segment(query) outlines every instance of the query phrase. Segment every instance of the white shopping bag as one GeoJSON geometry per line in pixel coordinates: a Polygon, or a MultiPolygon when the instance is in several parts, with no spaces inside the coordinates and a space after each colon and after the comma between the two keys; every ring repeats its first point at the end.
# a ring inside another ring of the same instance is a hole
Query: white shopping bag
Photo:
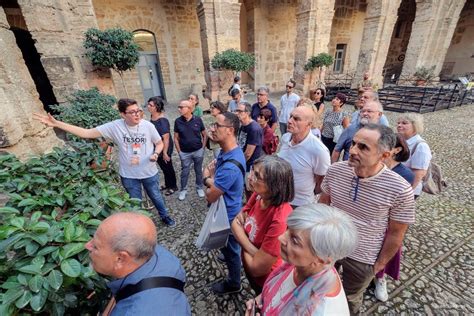
{"type": "Polygon", "coordinates": [[[206,218],[195,244],[201,250],[208,251],[214,249],[219,249],[226,246],[229,234],[231,230],[224,199],[222,195],[216,202],[212,203],[206,216],[206,218]]]}

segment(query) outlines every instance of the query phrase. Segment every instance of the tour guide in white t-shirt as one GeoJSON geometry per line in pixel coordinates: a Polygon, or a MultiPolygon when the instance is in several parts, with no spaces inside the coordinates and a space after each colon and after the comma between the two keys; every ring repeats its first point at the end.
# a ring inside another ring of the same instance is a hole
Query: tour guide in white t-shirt
{"type": "Polygon", "coordinates": [[[51,115],[34,114],[35,119],[50,127],[54,127],[58,128],[82,138],[95,138],[104,137],[113,140],[118,147],[119,153],[119,172],[123,186],[132,198],[142,199],[142,184],[156,208],[163,222],[168,226],[175,226],[175,221],[170,218],[159,189],[158,182],[158,171],[156,163],[158,157],[163,148],[163,143],[160,136],[152,123],[142,119],[143,111],[139,107],[136,101],[131,99],[120,99],[118,102],[118,108],[122,118],[99,126],[95,128],[87,129],[62,122],[57,120],[51,115]]]}
{"type": "Polygon", "coordinates": [[[376,124],[368,124],[357,131],[353,138],[349,160],[333,164],[329,169],[321,185],[322,193],[319,202],[333,206],[340,209],[350,215],[358,230],[359,242],[355,251],[348,257],[337,262],[343,267],[343,284],[349,305],[352,314],[359,314],[359,309],[363,301],[363,294],[375,275],[384,268],[400,247],[409,224],[415,223],[415,206],[413,192],[409,183],[400,176],[386,167],[382,161],[391,154],[390,150],[396,143],[396,134],[388,127],[376,124]]]}
{"type": "Polygon", "coordinates": [[[320,185],[330,165],[330,158],[329,151],[319,139],[311,133],[314,112],[308,107],[302,106],[296,108],[292,111],[288,121],[288,132],[282,136],[281,148],[278,156],[290,163],[293,171],[295,182],[295,198],[289,203],[294,207],[313,203],[315,199],[315,192],[320,193],[320,185]]]}

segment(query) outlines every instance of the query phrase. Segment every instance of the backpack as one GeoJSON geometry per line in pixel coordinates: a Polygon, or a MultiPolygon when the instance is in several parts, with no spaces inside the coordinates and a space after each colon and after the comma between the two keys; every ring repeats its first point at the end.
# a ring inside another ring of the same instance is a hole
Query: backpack
{"type": "MultiPolygon", "coordinates": [[[[447,182],[443,179],[442,172],[440,166],[435,163],[432,158],[428,167],[426,175],[422,178],[422,191],[429,194],[436,195],[444,191],[447,186],[447,182]]],[[[414,154],[419,143],[423,142],[425,141],[421,141],[416,143],[410,156],[414,154]]]]}
{"type": "Polygon", "coordinates": [[[229,88],[228,91],[228,95],[231,96],[231,92],[234,88],[233,89],[234,85],[233,83],[229,88]]]}

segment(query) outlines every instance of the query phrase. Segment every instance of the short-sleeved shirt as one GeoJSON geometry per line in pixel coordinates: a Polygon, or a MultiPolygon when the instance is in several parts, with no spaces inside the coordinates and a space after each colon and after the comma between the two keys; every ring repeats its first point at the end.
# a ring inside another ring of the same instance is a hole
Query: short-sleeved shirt
{"type": "MultiPolygon", "coordinates": [[[[351,120],[350,124],[353,125],[358,126],[360,123],[360,110],[356,110],[358,111],[353,112],[351,116],[351,120]]],[[[383,113],[382,116],[380,118],[380,124],[388,127],[389,125],[389,123],[387,118],[383,113]]]]}
{"type": "Polygon", "coordinates": [[[358,125],[350,125],[348,128],[344,129],[335,147],[336,151],[340,152],[344,151],[343,158],[344,161],[348,160],[349,156],[349,151],[352,144],[352,140],[356,132],[359,130],[360,126],[358,125]]]}
{"type": "Polygon", "coordinates": [[[286,230],[287,225],[286,222],[288,215],[292,212],[292,208],[289,203],[286,202],[278,206],[270,206],[265,209],[262,209],[260,203],[262,198],[254,192],[247,203],[243,208],[242,211],[248,213],[244,226],[245,231],[251,242],[255,247],[264,251],[270,255],[277,258],[276,262],[272,266],[271,271],[266,275],[254,278],[255,282],[262,287],[266,279],[271,272],[282,264],[282,260],[280,254],[280,244],[278,237],[283,234],[286,230]]]}
{"type": "Polygon", "coordinates": [[[136,179],[145,179],[156,175],[158,171],[156,163],[151,161],[150,158],[154,151],[154,144],[161,140],[161,138],[153,124],[145,120],[141,120],[137,126],[127,126],[123,119],[119,119],[96,127],[103,137],[111,139],[118,146],[119,156],[119,173],[121,177],[136,179]],[[132,157],[139,157],[138,164],[132,164],[132,157]]]}
{"type": "Polygon", "coordinates": [[[323,125],[322,136],[326,137],[327,138],[332,138],[334,137],[334,133],[333,128],[335,126],[342,125],[342,123],[345,117],[349,116],[350,115],[346,112],[343,111],[339,112],[335,112],[331,111],[329,112],[325,112],[325,113],[323,117],[323,125]]]}
{"type": "Polygon", "coordinates": [[[202,133],[205,129],[202,119],[193,115],[191,119],[188,121],[182,116],[178,117],[175,121],[174,128],[174,132],[179,134],[179,142],[180,150],[186,153],[197,151],[203,147],[202,140],[202,133]]]}
{"type": "Polygon", "coordinates": [[[170,128],[170,124],[167,118],[163,117],[162,117],[157,120],[150,120],[150,122],[154,125],[161,137],[166,134],[169,134],[169,140],[168,153],[167,151],[168,156],[171,156],[173,151],[173,138],[171,135],[170,128]]]}
{"type": "MultiPolygon", "coordinates": [[[[426,142],[422,139],[420,135],[416,134],[407,140],[407,144],[410,150],[410,158],[405,162],[403,164],[413,170],[413,169],[424,170],[428,170],[430,162],[432,158],[431,150],[426,142]],[[414,152],[415,145],[418,143],[414,152]]],[[[421,181],[414,190],[414,195],[420,195],[422,191],[422,181],[421,181]]]]}
{"type": "Polygon", "coordinates": [[[296,106],[300,99],[300,98],[297,94],[293,93],[289,94],[291,95],[285,94],[283,95],[280,100],[281,110],[279,117],[279,122],[283,123],[287,123],[289,119],[289,117],[291,113],[296,106]]]}
{"type": "Polygon", "coordinates": [[[265,109],[266,108],[270,110],[272,114],[272,116],[269,121],[268,123],[270,127],[276,122],[278,122],[278,117],[276,107],[269,101],[265,106],[261,107],[260,107],[259,103],[256,103],[252,105],[251,112],[251,116],[253,120],[257,121],[258,117],[260,114],[261,110],[265,109]]]}
{"type": "Polygon", "coordinates": [[[282,137],[280,150],[278,156],[289,162],[293,170],[295,190],[295,197],[291,204],[297,206],[299,206],[314,202],[314,189],[316,185],[315,175],[324,176],[331,165],[329,151],[319,139],[310,132],[303,141],[295,145],[291,144],[291,138],[292,134],[286,132],[282,137]]]}
{"type": "Polygon", "coordinates": [[[384,166],[377,175],[367,178],[358,178],[353,169],[346,161],[331,165],[321,185],[322,191],[330,196],[332,206],[340,209],[349,215],[357,228],[359,239],[358,246],[349,258],[372,266],[376,261],[382,247],[389,220],[393,220],[401,223],[412,224],[415,220],[415,205],[413,191],[410,184],[399,175],[384,166]]]}
{"type": "Polygon", "coordinates": [[[245,158],[241,148],[237,146],[237,147],[225,153],[221,150],[217,158],[216,165],[216,170],[214,180],[214,185],[224,193],[224,199],[226,206],[229,219],[230,223],[240,211],[242,206],[242,197],[244,185],[244,177],[241,170],[233,163],[224,161],[232,159],[237,160],[245,169],[245,158]]]}
{"type": "Polygon", "coordinates": [[[263,131],[259,124],[255,121],[251,121],[251,123],[245,126],[243,125],[240,127],[238,137],[238,143],[244,153],[246,150],[248,145],[256,145],[255,149],[252,155],[246,164],[246,171],[248,172],[256,159],[261,156],[262,152],[263,136],[263,131]]]}
{"type": "Polygon", "coordinates": [[[401,163],[398,164],[391,170],[398,174],[406,180],[411,186],[413,183],[414,179],[414,175],[413,171],[401,163]]]}

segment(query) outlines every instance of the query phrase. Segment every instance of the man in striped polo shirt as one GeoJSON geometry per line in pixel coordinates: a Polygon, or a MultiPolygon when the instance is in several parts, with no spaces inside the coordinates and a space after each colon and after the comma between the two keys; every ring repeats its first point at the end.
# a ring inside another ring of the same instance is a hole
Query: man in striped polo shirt
{"type": "Polygon", "coordinates": [[[329,169],[321,186],[322,192],[320,202],[339,208],[349,214],[357,227],[359,236],[359,243],[354,253],[337,263],[343,267],[343,284],[349,305],[352,314],[358,314],[363,300],[363,294],[377,272],[383,269],[387,263],[395,254],[400,247],[409,224],[415,223],[415,205],[411,186],[403,178],[386,167],[382,162],[384,158],[390,156],[390,149],[395,145],[396,135],[389,127],[375,124],[368,124],[360,129],[354,136],[350,150],[349,160],[333,164],[329,169]]]}

